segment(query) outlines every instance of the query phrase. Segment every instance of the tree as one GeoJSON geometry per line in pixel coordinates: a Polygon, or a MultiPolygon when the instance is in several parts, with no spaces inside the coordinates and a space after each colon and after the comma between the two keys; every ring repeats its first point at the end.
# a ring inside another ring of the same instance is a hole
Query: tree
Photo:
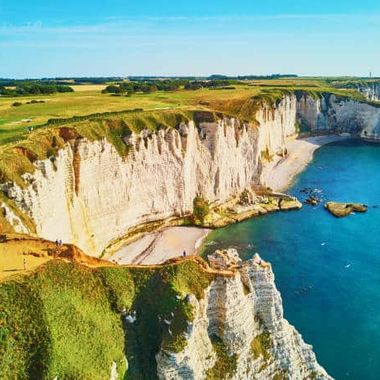
{"type": "Polygon", "coordinates": [[[107,86],[103,91],[102,89],[102,93],[113,93],[115,94],[120,93],[120,89],[119,86],[114,85],[111,85],[107,86]]]}

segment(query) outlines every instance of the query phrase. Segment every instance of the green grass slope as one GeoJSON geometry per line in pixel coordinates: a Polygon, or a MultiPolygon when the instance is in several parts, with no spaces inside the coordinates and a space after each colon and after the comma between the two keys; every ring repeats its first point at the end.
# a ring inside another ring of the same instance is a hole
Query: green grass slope
{"type": "Polygon", "coordinates": [[[92,269],[76,264],[56,260],[50,262],[28,277],[19,277],[0,284],[0,379],[53,379],[56,375],[60,379],[107,379],[110,375],[112,363],[116,362],[120,379],[154,379],[156,375],[155,356],[161,346],[176,352],[184,347],[184,334],[188,323],[193,317],[192,308],[185,295],[192,293],[201,298],[211,279],[198,263],[190,260],[175,264],[145,268],[107,267],[92,269]],[[133,311],[138,319],[133,323],[128,323],[122,316],[133,311]],[[170,332],[164,319],[171,321],[170,332]]]}

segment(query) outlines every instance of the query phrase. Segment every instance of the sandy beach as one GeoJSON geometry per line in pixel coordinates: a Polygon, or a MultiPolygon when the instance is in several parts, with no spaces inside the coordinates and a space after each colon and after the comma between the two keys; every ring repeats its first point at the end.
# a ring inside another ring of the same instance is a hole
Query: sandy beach
{"type": "MultiPolygon", "coordinates": [[[[169,259],[183,255],[184,250],[187,256],[197,254],[198,249],[210,231],[208,229],[192,227],[168,227],[162,230],[148,234],[138,240],[123,247],[107,259],[121,265],[126,264],[132,264],[149,265],[162,263],[169,259]]],[[[262,182],[276,191],[285,191],[289,186],[297,175],[312,161],[314,152],[323,145],[333,142],[343,140],[348,138],[348,136],[328,135],[330,136],[321,136],[302,139],[290,139],[286,144],[288,155],[284,158],[268,163],[263,170],[262,178],[262,182]]]]}
{"type": "Polygon", "coordinates": [[[146,265],[162,263],[171,258],[182,256],[185,251],[187,256],[197,254],[197,250],[201,245],[204,239],[211,230],[193,227],[169,227],[159,231],[148,234],[136,241],[123,247],[117,252],[107,259],[121,265],[126,264],[139,264],[146,265]]]}
{"type": "Polygon", "coordinates": [[[292,139],[286,142],[287,154],[286,158],[279,159],[265,165],[262,175],[262,183],[276,191],[285,191],[289,187],[296,176],[305,169],[308,164],[312,161],[314,152],[322,146],[333,142],[347,139],[349,136],[330,135],[326,136],[319,136],[302,139],[292,139]]]}

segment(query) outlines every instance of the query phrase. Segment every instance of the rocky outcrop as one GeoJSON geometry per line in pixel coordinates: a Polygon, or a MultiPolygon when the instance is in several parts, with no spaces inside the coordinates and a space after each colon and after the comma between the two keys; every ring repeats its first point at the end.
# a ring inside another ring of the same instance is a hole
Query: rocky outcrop
{"type": "Polygon", "coordinates": [[[177,353],[161,350],[157,356],[158,372],[159,379],[308,379],[331,379],[317,362],[311,346],[306,344],[299,333],[284,319],[281,297],[274,283],[274,276],[270,264],[265,262],[256,254],[252,260],[242,263],[236,251],[231,249],[223,251],[217,251],[209,257],[210,265],[222,273],[216,277],[207,290],[205,299],[199,301],[194,297],[190,299],[194,309],[194,319],[188,326],[186,337],[187,344],[183,350],[177,353]],[[219,347],[223,347],[224,356],[220,353],[219,347]]]}
{"type": "Polygon", "coordinates": [[[326,209],[333,215],[337,217],[344,217],[349,215],[353,213],[354,212],[360,212],[362,213],[367,211],[369,207],[363,204],[355,203],[345,203],[331,202],[327,202],[325,206],[326,209]]]}

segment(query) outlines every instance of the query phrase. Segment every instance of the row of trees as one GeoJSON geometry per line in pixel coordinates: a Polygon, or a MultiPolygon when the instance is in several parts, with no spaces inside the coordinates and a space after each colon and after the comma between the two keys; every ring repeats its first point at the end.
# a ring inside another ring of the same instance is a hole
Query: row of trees
{"type": "Polygon", "coordinates": [[[36,95],[40,94],[47,95],[51,94],[60,93],[73,92],[72,88],[64,85],[50,84],[31,83],[29,84],[25,84],[19,85],[14,88],[7,88],[3,86],[0,86],[0,95],[5,96],[11,96],[32,95],[36,95]]]}
{"type": "Polygon", "coordinates": [[[236,83],[236,81],[230,80],[209,80],[205,81],[191,81],[187,82],[184,86],[185,89],[192,90],[197,90],[203,88],[223,88],[228,87],[235,83],[236,83]]]}
{"type": "Polygon", "coordinates": [[[181,88],[189,90],[195,90],[203,88],[219,88],[231,85],[235,81],[227,80],[203,80],[205,81],[187,80],[182,79],[180,80],[161,80],[139,81],[132,81],[109,85],[101,93],[122,94],[132,94],[137,92],[150,93],[158,91],[175,91],[181,88]]]}
{"type": "Polygon", "coordinates": [[[178,89],[182,85],[181,81],[168,80],[160,81],[147,81],[125,82],[118,84],[113,84],[106,87],[101,93],[124,94],[132,94],[136,92],[150,93],[158,91],[174,91],[178,89]]]}

